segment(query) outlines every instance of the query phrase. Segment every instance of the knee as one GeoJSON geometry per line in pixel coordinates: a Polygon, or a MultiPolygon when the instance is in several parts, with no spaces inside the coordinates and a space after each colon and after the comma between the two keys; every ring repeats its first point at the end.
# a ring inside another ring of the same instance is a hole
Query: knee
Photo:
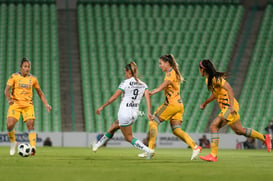
{"type": "Polygon", "coordinates": [[[158,124],[154,121],[149,121],[149,126],[150,128],[154,128],[158,126],[158,124]]]}
{"type": "Polygon", "coordinates": [[[218,130],[217,126],[213,125],[210,125],[210,131],[211,133],[215,133],[219,131],[218,130]]]}
{"type": "Polygon", "coordinates": [[[9,131],[13,129],[15,124],[13,121],[7,121],[6,125],[7,127],[8,132],[9,131]]]}
{"type": "Polygon", "coordinates": [[[34,130],[34,120],[29,120],[26,122],[27,128],[29,130],[34,130]]]}
{"type": "Polygon", "coordinates": [[[8,121],[6,125],[7,127],[8,132],[9,131],[13,129],[14,128],[14,124],[8,123],[8,121]]]}

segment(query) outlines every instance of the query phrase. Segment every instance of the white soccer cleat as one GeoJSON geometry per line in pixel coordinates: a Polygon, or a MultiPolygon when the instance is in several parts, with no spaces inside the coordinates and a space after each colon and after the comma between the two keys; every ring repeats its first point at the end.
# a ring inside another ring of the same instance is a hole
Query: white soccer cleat
{"type": "Polygon", "coordinates": [[[147,157],[147,152],[144,152],[137,155],[139,156],[137,157],[142,158],[147,157]]]}
{"type": "Polygon", "coordinates": [[[98,150],[98,145],[97,147],[96,142],[94,142],[90,145],[92,145],[92,151],[95,152],[98,150]]]}
{"type": "Polygon", "coordinates": [[[191,160],[197,159],[196,158],[199,154],[200,152],[201,154],[202,148],[201,146],[196,146],[196,148],[194,148],[192,153],[191,160]]]}
{"type": "Polygon", "coordinates": [[[151,151],[147,153],[147,155],[146,160],[150,160],[155,154],[155,151],[152,149],[149,150],[151,151]]]}
{"type": "Polygon", "coordinates": [[[15,155],[17,143],[16,141],[10,144],[10,154],[11,156],[15,155]]]}

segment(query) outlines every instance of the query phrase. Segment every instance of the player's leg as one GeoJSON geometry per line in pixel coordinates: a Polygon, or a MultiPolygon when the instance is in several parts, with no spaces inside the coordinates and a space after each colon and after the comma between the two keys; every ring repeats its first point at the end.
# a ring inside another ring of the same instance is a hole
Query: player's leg
{"type": "Polygon", "coordinates": [[[28,130],[28,134],[29,142],[31,146],[31,155],[35,155],[36,151],[36,136],[37,138],[36,131],[35,132],[34,128],[35,119],[34,106],[30,106],[23,109],[22,110],[22,114],[24,121],[26,124],[28,130]]]}
{"type": "Polygon", "coordinates": [[[193,149],[194,149],[196,145],[194,141],[192,139],[186,132],[182,131],[181,126],[181,122],[183,121],[177,120],[170,120],[170,125],[172,129],[173,134],[178,137],[187,144],[193,149]]]}
{"type": "Polygon", "coordinates": [[[186,132],[182,131],[181,126],[182,121],[180,120],[170,120],[170,124],[172,129],[173,134],[180,138],[183,141],[191,147],[193,151],[192,155],[191,160],[195,159],[202,150],[202,147],[198,146],[193,140],[186,132]]]}
{"type": "Polygon", "coordinates": [[[120,126],[121,132],[122,132],[124,136],[126,141],[130,142],[134,147],[138,149],[148,153],[147,158],[147,159],[151,159],[152,155],[154,152],[155,151],[149,148],[145,145],[139,140],[137,138],[133,137],[132,132],[132,126],[130,125],[128,126],[120,126]]]}
{"type": "Polygon", "coordinates": [[[243,135],[247,137],[250,137],[258,139],[264,142],[267,148],[267,151],[270,152],[272,147],[271,143],[271,139],[270,136],[266,135],[264,135],[251,128],[246,128],[242,127],[240,119],[235,122],[229,125],[235,133],[239,135],[243,135]]]}
{"type": "Polygon", "coordinates": [[[15,125],[18,121],[20,117],[21,111],[21,110],[16,108],[18,107],[14,104],[12,105],[10,105],[8,110],[7,117],[7,126],[8,136],[10,140],[11,144],[10,145],[10,155],[14,155],[16,151],[16,147],[17,145],[15,132],[14,127],[15,125]]]}
{"type": "Polygon", "coordinates": [[[110,127],[107,133],[103,135],[97,143],[93,143],[92,146],[92,150],[95,152],[103,145],[109,140],[113,137],[114,134],[119,128],[120,130],[119,121],[117,120],[116,119],[110,127]]]}
{"type": "Polygon", "coordinates": [[[148,147],[151,149],[155,149],[156,141],[158,130],[158,123],[156,121],[152,120],[150,120],[149,123],[149,134],[148,147]]]}
{"type": "Polygon", "coordinates": [[[36,141],[37,135],[35,130],[34,129],[34,124],[35,120],[34,119],[30,119],[25,121],[28,131],[28,134],[29,142],[31,146],[31,155],[35,155],[36,151],[36,141]]]}
{"type": "MultiPolygon", "coordinates": [[[[154,118],[153,120],[149,120],[149,130],[148,135],[149,133],[148,147],[153,150],[155,149],[157,135],[158,133],[158,125],[165,119],[162,119],[162,115],[167,109],[167,105],[163,104],[162,105],[158,107],[154,114],[154,118]]],[[[139,155],[137,156],[142,158],[147,156],[147,153],[145,152],[143,153],[137,154],[139,155]]]]}
{"type": "Polygon", "coordinates": [[[10,155],[14,155],[16,151],[16,147],[17,145],[15,133],[15,132],[14,128],[15,124],[19,121],[13,117],[8,117],[7,120],[7,124],[8,136],[11,144],[10,145],[10,155]]]}
{"type": "Polygon", "coordinates": [[[219,143],[220,139],[218,131],[219,129],[220,128],[226,124],[226,121],[222,119],[222,118],[218,116],[219,117],[215,118],[210,126],[211,138],[211,153],[209,155],[205,156],[200,156],[200,158],[206,161],[217,161],[217,156],[219,143]]]}
{"type": "Polygon", "coordinates": [[[170,116],[169,117],[168,110],[168,105],[167,105],[163,103],[163,104],[159,106],[156,110],[154,114],[154,118],[153,120],[149,120],[149,141],[148,145],[150,149],[155,149],[157,135],[158,133],[158,126],[162,121],[167,120],[168,120],[170,116]]]}
{"type": "MultiPolygon", "coordinates": [[[[149,137],[148,142],[148,147],[153,150],[155,149],[157,135],[158,129],[158,124],[160,124],[156,121],[154,121],[157,120],[158,120],[160,119],[155,116],[155,119],[155,120],[154,120],[150,120],[149,123],[149,133],[148,131],[149,136],[147,137],[149,137]]],[[[138,157],[143,158],[147,156],[147,152],[143,152],[143,153],[138,154],[138,157]]]]}

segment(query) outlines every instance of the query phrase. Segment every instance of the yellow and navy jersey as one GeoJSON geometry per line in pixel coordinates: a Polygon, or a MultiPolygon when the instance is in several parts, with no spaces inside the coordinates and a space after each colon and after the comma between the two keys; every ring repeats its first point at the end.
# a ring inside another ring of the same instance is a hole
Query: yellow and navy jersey
{"type": "Polygon", "coordinates": [[[36,77],[30,74],[25,77],[21,75],[21,72],[17,72],[17,73],[12,74],[7,83],[7,85],[12,87],[11,96],[11,98],[15,101],[13,102],[19,106],[27,106],[34,103],[32,101],[33,97],[33,92],[32,88],[36,88],[34,89],[40,88],[38,81],[36,77]]]}
{"type": "Polygon", "coordinates": [[[164,81],[169,79],[170,83],[164,90],[165,100],[166,103],[174,103],[181,102],[180,91],[180,81],[177,79],[175,70],[173,69],[172,69],[166,73],[164,80],[164,81]]]}
{"type": "MultiPolygon", "coordinates": [[[[222,87],[225,85],[226,81],[224,78],[220,77],[218,78],[214,77],[212,80],[212,85],[213,89],[212,92],[214,96],[215,96],[218,103],[220,107],[220,109],[224,109],[229,107],[230,105],[230,101],[229,99],[227,90],[222,87]]],[[[237,104],[237,101],[234,97],[234,104],[237,104]]],[[[206,83],[208,84],[208,79],[206,79],[206,83]]]]}

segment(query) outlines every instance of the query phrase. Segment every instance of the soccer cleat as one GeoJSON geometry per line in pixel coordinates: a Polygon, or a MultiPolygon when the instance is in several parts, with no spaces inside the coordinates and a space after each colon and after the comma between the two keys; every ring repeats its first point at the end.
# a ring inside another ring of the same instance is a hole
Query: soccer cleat
{"type": "Polygon", "coordinates": [[[10,144],[10,155],[13,156],[15,154],[16,150],[17,142],[16,141],[10,144]]]}
{"type": "Polygon", "coordinates": [[[265,138],[264,144],[266,145],[268,153],[269,151],[270,153],[272,148],[271,141],[271,137],[268,133],[267,135],[266,133],[265,138]]]}
{"type": "Polygon", "coordinates": [[[151,148],[149,153],[147,153],[146,160],[150,160],[155,154],[155,151],[152,149],[151,148]]]}
{"type": "Polygon", "coordinates": [[[210,154],[206,156],[200,156],[200,159],[211,162],[216,162],[217,161],[217,157],[215,157],[210,154]]]}
{"type": "Polygon", "coordinates": [[[96,142],[94,142],[90,145],[92,145],[92,151],[95,152],[99,149],[98,148],[96,144],[96,142]]]}
{"type": "Polygon", "coordinates": [[[147,157],[147,152],[143,152],[143,153],[138,154],[138,157],[142,158],[147,157]]]}
{"type": "Polygon", "coordinates": [[[199,154],[200,153],[202,152],[202,147],[200,146],[196,146],[196,148],[194,148],[192,153],[191,160],[197,159],[196,158],[199,154]]]}
{"type": "Polygon", "coordinates": [[[31,148],[31,156],[34,156],[36,153],[36,148],[37,147],[33,146],[31,148]]]}

